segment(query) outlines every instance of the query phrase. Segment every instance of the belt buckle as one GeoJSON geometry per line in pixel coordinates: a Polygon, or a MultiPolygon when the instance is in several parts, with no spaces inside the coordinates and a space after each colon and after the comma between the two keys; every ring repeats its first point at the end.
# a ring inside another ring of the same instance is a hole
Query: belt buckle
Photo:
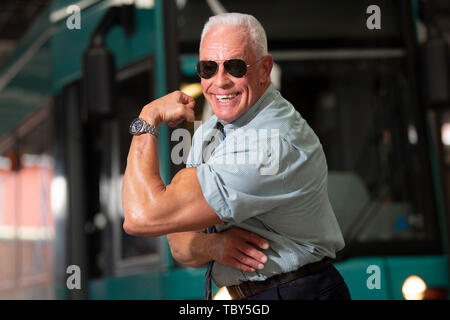
{"type": "Polygon", "coordinates": [[[235,286],[237,287],[238,294],[240,299],[242,299],[246,297],[242,291],[240,287],[240,285],[235,286]]]}
{"type": "Polygon", "coordinates": [[[233,300],[240,300],[245,298],[246,297],[240,287],[240,285],[235,285],[227,287],[227,289],[230,295],[233,300]]]}

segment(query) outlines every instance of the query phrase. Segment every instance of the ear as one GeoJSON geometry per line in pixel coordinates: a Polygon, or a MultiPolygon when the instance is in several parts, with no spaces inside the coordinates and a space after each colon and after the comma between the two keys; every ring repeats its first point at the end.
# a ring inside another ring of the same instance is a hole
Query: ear
{"type": "Polygon", "coordinates": [[[270,82],[270,75],[273,65],[273,59],[272,55],[268,54],[262,58],[261,64],[261,68],[259,70],[260,74],[259,75],[260,82],[266,83],[269,79],[270,82]]]}

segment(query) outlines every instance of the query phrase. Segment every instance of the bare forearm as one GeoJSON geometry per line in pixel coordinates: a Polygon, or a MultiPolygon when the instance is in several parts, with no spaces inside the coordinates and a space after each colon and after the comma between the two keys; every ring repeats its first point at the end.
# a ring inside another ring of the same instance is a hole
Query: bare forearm
{"type": "Polygon", "coordinates": [[[157,150],[157,138],[149,134],[133,137],[128,156],[127,162],[127,166],[124,177],[123,186],[123,206],[126,220],[141,221],[141,222],[147,218],[145,209],[150,208],[152,204],[156,204],[156,200],[159,194],[164,191],[165,186],[160,177],[157,150]]]}
{"type": "Polygon", "coordinates": [[[145,197],[144,201],[154,201],[159,192],[163,191],[165,186],[160,176],[159,167],[159,162],[157,148],[157,138],[156,136],[149,134],[142,135],[133,137],[127,160],[127,166],[125,176],[128,180],[126,185],[123,186],[127,188],[135,187],[137,200],[142,197],[145,197]],[[134,182],[129,184],[128,182],[134,182]]]}
{"type": "Polygon", "coordinates": [[[209,261],[213,260],[211,256],[211,248],[214,235],[198,231],[199,232],[192,232],[172,233],[167,236],[173,257],[180,263],[195,268],[205,266],[209,261]]]}

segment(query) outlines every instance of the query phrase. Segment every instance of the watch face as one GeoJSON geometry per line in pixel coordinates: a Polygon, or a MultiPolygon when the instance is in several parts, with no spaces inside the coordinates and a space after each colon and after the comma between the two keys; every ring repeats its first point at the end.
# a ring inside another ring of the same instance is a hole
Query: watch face
{"type": "Polygon", "coordinates": [[[144,124],[143,120],[138,118],[134,120],[133,120],[130,126],[129,130],[130,134],[134,135],[138,133],[139,133],[142,128],[144,124]]]}

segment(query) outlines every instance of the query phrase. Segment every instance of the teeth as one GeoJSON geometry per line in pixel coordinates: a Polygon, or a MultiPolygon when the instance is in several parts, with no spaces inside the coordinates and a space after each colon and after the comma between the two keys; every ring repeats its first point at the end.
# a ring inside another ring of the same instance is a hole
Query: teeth
{"type": "Polygon", "coordinates": [[[216,95],[217,99],[222,102],[225,102],[229,100],[230,99],[234,98],[237,94],[238,93],[232,93],[234,94],[222,95],[216,95]]]}

